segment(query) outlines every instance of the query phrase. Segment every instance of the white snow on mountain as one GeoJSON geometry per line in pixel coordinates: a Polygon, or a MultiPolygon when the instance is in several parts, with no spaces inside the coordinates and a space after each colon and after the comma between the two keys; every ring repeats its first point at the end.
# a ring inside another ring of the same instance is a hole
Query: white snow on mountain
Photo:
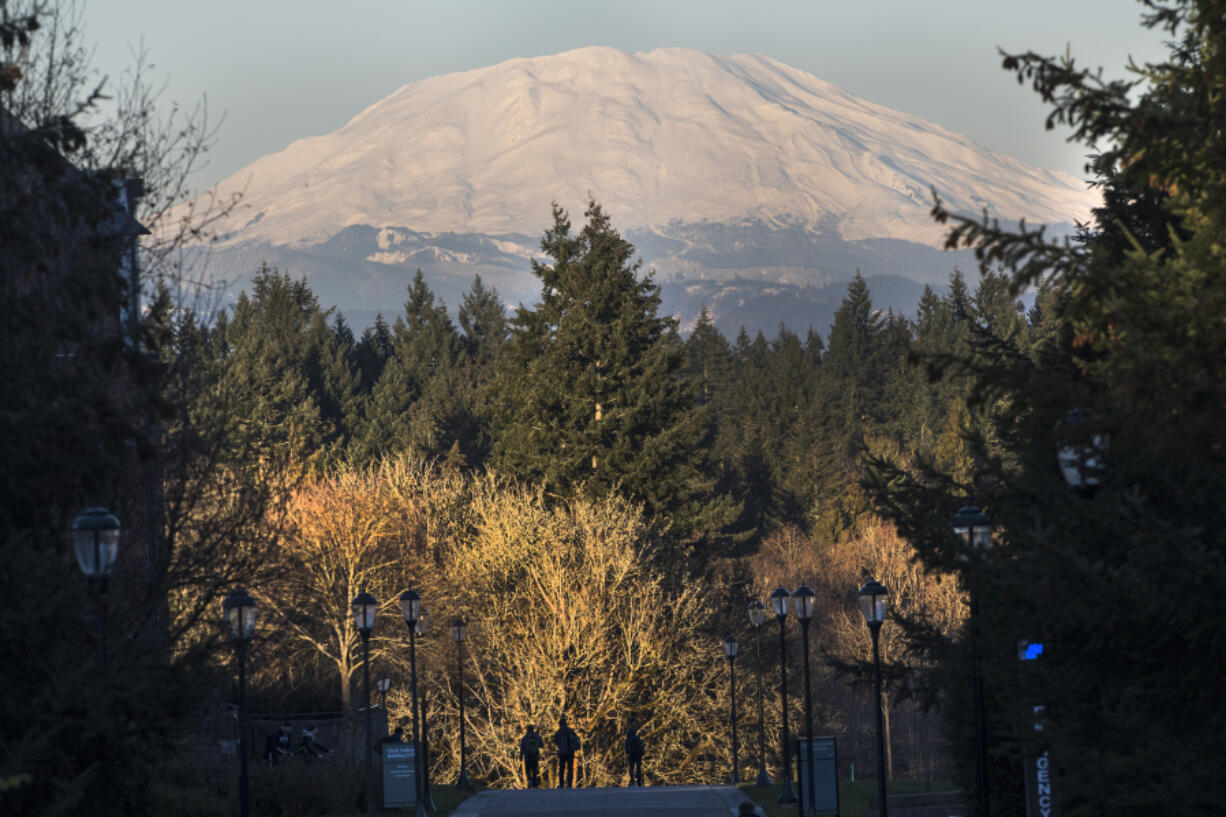
{"type": "MultiPolygon", "coordinates": [[[[302,139],[257,161],[220,184],[219,193],[245,189],[242,206],[222,229],[225,247],[251,243],[303,247],[319,243],[351,225],[507,237],[538,234],[550,223],[549,204],[557,200],[579,221],[589,193],[605,206],[618,230],[649,229],[670,225],[750,221],[836,231],[841,239],[894,238],[935,246],[943,231],[929,217],[932,187],[953,210],[1045,223],[1068,223],[1086,219],[1098,196],[1069,174],[1045,171],[991,151],[932,123],[860,99],[827,82],[761,55],[717,56],[673,47],[630,55],[610,48],[592,47],[413,82],[363,111],[335,133],[302,139]]],[[[379,262],[398,264],[397,231],[384,229],[378,236],[379,262]]],[[[532,248],[510,243],[503,250],[517,254],[532,248]]]]}

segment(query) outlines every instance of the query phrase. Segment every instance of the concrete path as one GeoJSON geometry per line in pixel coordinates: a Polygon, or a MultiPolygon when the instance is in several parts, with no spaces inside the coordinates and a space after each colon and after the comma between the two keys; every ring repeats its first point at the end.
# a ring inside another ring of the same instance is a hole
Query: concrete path
{"type": "Polygon", "coordinates": [[[512,790],[489,790],[481,792],[462,803],[452,817],[728,817],[736,814],[740,803],[748,799],[732,786],[691,785],[632,788],[599,788],[512,790]]]}

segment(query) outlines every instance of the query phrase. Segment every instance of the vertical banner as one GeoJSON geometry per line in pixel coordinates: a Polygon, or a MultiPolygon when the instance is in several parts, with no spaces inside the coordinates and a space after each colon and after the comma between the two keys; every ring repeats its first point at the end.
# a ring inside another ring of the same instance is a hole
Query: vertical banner
{"type": "MultiPolygon", "coordinates": [[[[1024,763],[1024,779],[1026,811],[1027,817],[1058,817],[1059,813],[1054,796],[1054,771],[1048,749],[1044,748],[1039,754],[1026,757],[1024,763]]],[[[1044,653],[1044,644],[1024,641],[1018,642],[1018,655],[1023,694],[1033,702],[1024,708],[1023,723],[1028,720],[1035,733],[1042,733],[1044,729],[1043,714],[1046,707],[1041,703],[1033,703],[1035,700],[1042,701],[1041,683],[1042,675],[1038,671],[1040,660],[1044,653]]]]}
{"type": "Polygon", "coordinates": [[[1028,817],[1059,817],[1053,796],[1053,772],[1048,751],[1044,750],[1038,757],[1028,758],[1025,763],[1026,808],[1028,817]]]}

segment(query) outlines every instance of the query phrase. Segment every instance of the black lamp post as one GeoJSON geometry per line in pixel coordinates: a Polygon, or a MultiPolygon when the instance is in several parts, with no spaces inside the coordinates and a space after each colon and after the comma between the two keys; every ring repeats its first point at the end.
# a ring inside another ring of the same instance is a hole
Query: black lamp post
{"type": "Polygon", "coordinates": [[[421,759],[420,724],[418,708],[418,692],[415,649],[417,623],[422,611],[421,597],[414,589],[403,591],[399,599],[402,613],[410,634],[411,695],[413,712],[413,734],[412,738],[415,748],[416,773],[415,778],[415,817],[427,817],[423,792],[423,780],[421,759]]]}
{"type": "MultiPolygon", "coordinates": [[[[425,668],[423,655],[422,671],[422,683],[420,689],[421,737],[422,767],[422,790],[426,808],[429,813],[437,812],[437,808],[433,802],[430,791],[430,757],[428,731],[427,698],[425,681],[427,674],[425,668]]],[[[424,637],[428,631],[429,615],[424,606],[420,609],[415,628],[415,636],[424,637]]]]}
{"type": "Polygon", "coordinates": [[[223,601],[223,617],[228,634],[235,647],[238,677],[238,744],[240,768],[239,773],[239,801],[240,817],[249,817],[249,805],[248,747],[245,723],[245,663],[247,646],[254,636],[257,614],[256,600],[241,589],[235,589],[223,601]]]}
{"type": "Polygon", "coordinates": [[[466,621],[462,618],[455,618],[451,625],[451,635],[457,647],[458,687],[460,731],[460,771],[455,787],[471,790],[473,785],[467,774],[466,767],[466,733],[465,710],[465,692],[463,650],[466,640],[467,628],[466,621]]]}
{"type": "Polygon", "coordinates": [[[763,693],[763,684],[761,658],[761,629],[765,620],[765,607],[761,601],[755,599],[748,604],[748,611],[749,619],[755,633],[755,643],[758,690],[758,729],[760,766],[758,775],[755,785],[759,787],[768,787],[772,784],[766,768],[765,755],[763,693]]]}
{"type": "Polygon", "coordinates": [[[812,713],[809,644],[809,626],[814,615],[814,605],[815,593],[806,585],[802,585],[791,594],[795,602],[797,617],[801,623],[803,635],[803,654],[805,687],[804,704],[806,724],[806,774],[807,796],[805,800],[809,808],[802,811],[802,815],[816,815],[815,794],[815,781],[812,752],[812,713]]]}
{"type": "MultiPolygon", "coordinates": [[[[984,696],[980,660],[980,642],[977,580],[971,579],[971,632],[973,687],[973,703],[975,723],[977,796],[980,817],[989,817],[989,797],[987,767],[987,749],[984,696]]],[[[981,561],[991,546],[991,519],[976,506],[967,506],[959,509],[951,521],[952,532],[966,548],[968,555],[973,552],[981,561]]]]}
{"type": "Polygon", "coordinates": [[[783,772],[783,780],[780,793],[777,799],[778,804],[790,804],[798,801],[791,782],[790,741],[788,719],[787,657],[785,620],[788,613],[788,604],[791,594],[786,588],[778,587],[771,593],[770,601],[779,625],[782,714],[781,741],[783,772]]]}
{"type": "Polygon", "coordinates": [[[386,718],[386,702],[387,694],[390,689],[391,683],[390,677],[386,676],[381,676],[376,682],[376,688],[379,692],[381,697],[381,707],[384,711],[386,718]]]}
{"type": "Polygon", "coordinates": [[[739,641],[734,635],[727,635],[723,641],[723,648],[729,663],[730,691],[730,716],[732,765],[731,784],[737,785],[742,782],[739,776],[737,720],[736,711],[735,661],[739,647],[739,641]]]}
{"type": "Polygon", "coordinates": [[[879,632],[885,617],[888,594],[887,589],[875,580],[871,579],[859,589],[859,604],[871,634],[873,654],[876,719],[878,796],[879,804],[879,817],[888,817],[885,766],[884,718],[882,703],[882,685],[879,646],[879,632]]]}
{"type": "Polygon", "coordinates": [[[373,776],[374,771],[371,756],[373,752],[373,733],[371,713],[371,691],[369,659],[369,642],[375,623],[378,602],[375,597],[366,591],[362,591],[352,599],[351,605],[355,626],[361,637],[363,649],[363,666],[365,709],[365,744],[363,748],[366,770],[366,817],[373,815],[373,799],[374,795],[373,776]]]}
{"type": "Polygon", "coordinates": [[[88,508],[76,517],[72,525],[72,540],[77,561],[88,582],[97,592],[96,607],[99,638],[99,657],[104,677],[108,675],[107,668],[106,631],[103,601],[107,588],[107,582],[117,559],[121,527],[118,518],[102,507],[88,508]]]}

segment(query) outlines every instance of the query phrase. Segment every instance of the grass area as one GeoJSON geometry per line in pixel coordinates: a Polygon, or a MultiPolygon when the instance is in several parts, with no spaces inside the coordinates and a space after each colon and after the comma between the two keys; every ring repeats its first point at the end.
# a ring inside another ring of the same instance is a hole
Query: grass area
{"type": "Polygon", "coordinates": [[[431,794],[434,804],[438,807],[438,815],[450,815],[466,799],[476,793],[479,789],[459,789],[454,786],[435,784],[431,782],[431,794]]]}
{"type": "MultiPolygon", "coordinates": [[[[840,781],[839,786],[840,817],[862,817],[868,809],[872,798],[876,796],[877,786],[875,779],[853,781],[840,781]]],[[[763,809],[768,817],[798,817],[798,808],[796,804],[781,806],[776,803],[781,786],[777,784],[770,787],[759,788],[750,783],[739,785],[741,791],[763,809]]],[[[890,782],[887,787],[888,794],[900,794],[926,791],[923,780],[900,780],[890,782]]],[[[955,787],[951,783],[944,781],[934,781],[930,790],[936,792],[947,791],[955,787]]]]}

